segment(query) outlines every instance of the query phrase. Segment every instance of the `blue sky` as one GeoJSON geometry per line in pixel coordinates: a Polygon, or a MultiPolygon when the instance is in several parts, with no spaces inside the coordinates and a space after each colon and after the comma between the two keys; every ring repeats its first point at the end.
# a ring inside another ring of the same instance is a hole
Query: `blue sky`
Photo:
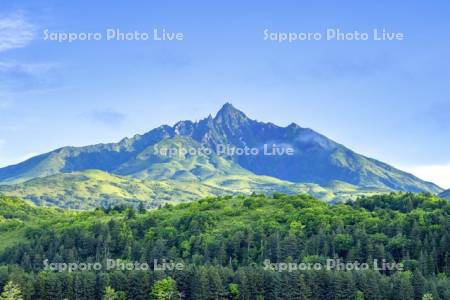
{"type": "Polygon", "coordinates": [[[286,125],[292,122],[314,129],[360,153],[382,160],[450,189],[450,1],[433,1],[432,5],[422,1],[380,1],[369,3],[362,1],[282,1],[155,1],[29,1],[0,2],[0,166],[16,163],[28,157],[66,145],[78,145],[116,141],[123,137],[145,132],[162,124],[171,124],[183,119],[197,120],[216,112],[224,102],[229,101],[255,119],[286,125]],[[371,32],[375,28],[406,34],[404,41],[299,41],[291,43],[264,40],[264,29],[274,32],[323,32],[328,28],[338,28],[346,32],[371,32]],[[124,32],[135,30],[152,33],[154,29],[184,33],[184,41],[83,41],[67,42],[45,41],[43,32],[104,32],[109,28],[117,28],[124,32]]]}

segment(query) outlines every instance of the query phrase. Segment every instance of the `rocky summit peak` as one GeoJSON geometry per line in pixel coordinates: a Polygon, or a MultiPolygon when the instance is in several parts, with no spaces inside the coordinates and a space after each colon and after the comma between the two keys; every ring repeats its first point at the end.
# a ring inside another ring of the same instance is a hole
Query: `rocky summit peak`
{"type": "Polygon", "coordinates": [[[222,118],[226,119],[231,118],[245,118],[246,120],[247,116],[244,113],[236,108],[230,103],[226,102],[218,112],[216,115],[215,119],[222,118]]]}

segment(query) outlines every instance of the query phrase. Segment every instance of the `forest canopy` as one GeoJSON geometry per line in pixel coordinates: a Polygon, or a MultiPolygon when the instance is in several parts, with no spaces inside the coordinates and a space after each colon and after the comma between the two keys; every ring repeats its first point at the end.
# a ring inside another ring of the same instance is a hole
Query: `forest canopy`
{"type": "Polygon", "coordinates": [[[277,194],[270,197],[262,195],[210,198],[186,204],[170,205],[150,211],[123,206],[98,209],[88,212],[75,212],[35,207],[21,200],[4,197],[0,197],[0,290],[14,283],[25,299],[101,299],[109,292],[129,299],[170,299],[180,297],[184,299],[421,299],[425,296],[434,299],[450,299],[450,254],[450,202],[427,194],[393,193],[362,198],[345,204],[329,205],[305,195],[292,196],[277,194]],[[325,264],[328,259],[338,259],[345,263],[366,263],[370,268],[363,270],[275,270],[265,267],[265,262],[295,264],[306,263],[325,264]],[[125,263],[148,263],[149,269],[98,269],[67,271],[48,270],[48,264],[78,263],[103,264],[109,259],[125,263]],[[372,267],[374,261],[401,264],[402,270],[377,270],[372,267]]]}

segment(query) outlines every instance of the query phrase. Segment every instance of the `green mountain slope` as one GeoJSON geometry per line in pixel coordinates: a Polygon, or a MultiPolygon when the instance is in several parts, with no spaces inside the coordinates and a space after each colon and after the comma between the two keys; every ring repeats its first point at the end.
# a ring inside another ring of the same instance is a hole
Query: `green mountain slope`
{"type": "Polygon", "coordinates": [[[214,176],[241,175],[253,175],[251,172],[243,168],[236,163],[212,152],[208,152],[206,148],[201,144],[189,137],[181,136],[176,136],[172,138],[167,138],[150,146],[131,159],[114,170],[115,174],[143,179],[148,179],[165,180],[170,179],[180,181],[186,181],[203,180],[214,176]]]}
{"type": "Polygon", "coordinates": [[[14,244],[25,241],[25,227],[29,227],[35,224],[40,220],[51,219],[57,214],[61,213],[61,211],[53,209],[43,209],[34,205],[30,202],[26,202],[18,198],[13,198],[2,195],[0,195],[0,251],[14,244]]]}
{"type": "Polygon", "coordinates": [[[383,190],[364,189],[344,183],[335,183],[329,187],[325,187],[315,184],[297,184],[266,176],[258,176],[253,174],[235,175],[224,175],[212,177],[202,181],[182,180],[158,180],[138,179],[114,175],[98,170],[87,170],[89,171],[59,174],[33,179],[24,183],[0,186],[0,193],[10,196],[16,196],[30,201],[37,205],[44,206],[51,206],[75,209],[90,209],[101,206],[105,207],[111,205],[125,204],[137,206],[141,202],[147,207],[156,207],[164,203],[192,201],[204,197],[242,194],[248,195],[254,192],[268,194],[278,193],[293,194],[303,193],[311,195],[318,199],[325,201],[343,201],[354,198],[359,195],[367,195],[382,191],[383,190]]]}
{"type": "Polygon", "coordinates": [[[96,170],[89,170],[87,171],[52,175],[47,177],[33,179],[22,184],[2,186],[0,186],[0,192],[6,195],[12,195],[27,199],[39,205],[54,206],[77,209],[85,209],[103,206],[122,204],[137,204],[141,202],[150,207],[156,206],[162,203],[174,201],[179,202],[197,199],[211,195],[219,194],[223,191],[216,187],[186,182],[142,180],[123,177],[96,170]]]}

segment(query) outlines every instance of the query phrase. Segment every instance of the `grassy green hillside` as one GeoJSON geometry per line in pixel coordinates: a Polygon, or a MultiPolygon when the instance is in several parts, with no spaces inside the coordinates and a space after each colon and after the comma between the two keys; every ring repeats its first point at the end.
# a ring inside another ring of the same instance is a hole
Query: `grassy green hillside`
{"type": "Polygon", "coordinates": [[[37,178],[21,184],[0,186],[0,193],[29,200],[38,205],[77,209],[90,209],[95,207],[122,204],[138,205],[141,201],[146,207],[156,207],[164,203],[186,202],[210,196],[217,196],[258,193],[269,194],[277,193],[294,194],[304,193],[326,202],[331,201],[337,202],[354,199],[359,195],[364,195],[387,191],[385,190],[362,188],[341,182],[335,181],[328,187],[322,187],[316,184],[298,184],[280,180],[272,177],[254,175],[248,172],[242,175],[233,175],[211,176],[203,180],[155,180],[139,179],[114,175],[97,170],[89,170],[87,171],[52,175],[44,178],[37,178]]]}
{"type": "Polygon", "coordinates": [[[177,136],[176,137],[163,140],[150,146],[136,156],[131,159],[113,171],[114,173],[124,176],[130,176],[140,179],[165,180],[190,181],[203,180],[215,176],[240,175],[252,175],[253,173],[243,168],[234,162],[212,152],[207,152],[205,146],[189,137],[177,136]]]}
{"type": "Polygon", "coordinates": [[[218,194],[220,189],[203,185],[183,182],[142,180],[117,176],[100,171],[94,170],[87,171],[53,175],[48,177],[34,179],[22,184],[4,186],[0,186],[0,192],[6,195],[15,196],[30,200],[38,205],[63,207],[77,209],[85,209],[108,205],[123,204],[138,204],[140,201],[150,207],[167,202],[179,202],[193,200],[213,194],[218,194]]]}
{"type": "Polygon", "coordinates": [[[50,220],[55,216],[61,216],[64,214],[61,210],[53,209],[45,209],[35,206],[33,203],[24,201],[18,198],[7,197],[0,194],[0,251],[14,244],[25,241],[25,228],[36,226],[43,220],[50,220]]]}

